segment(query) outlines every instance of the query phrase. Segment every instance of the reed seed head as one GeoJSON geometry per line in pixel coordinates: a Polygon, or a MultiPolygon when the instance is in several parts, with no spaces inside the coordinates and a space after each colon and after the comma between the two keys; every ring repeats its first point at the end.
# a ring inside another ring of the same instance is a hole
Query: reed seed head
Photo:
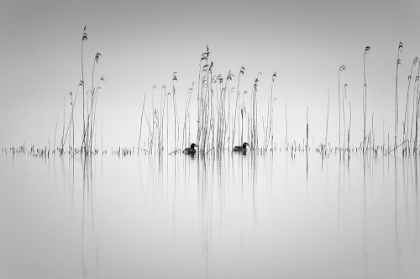
{"type": "Polygon", "coordinates": [[[100,54],[99,52],[95,54],[95,63],[97,64],[99,60],[99,57],[103,56],[101,54],[101,52],[100,54]]]}

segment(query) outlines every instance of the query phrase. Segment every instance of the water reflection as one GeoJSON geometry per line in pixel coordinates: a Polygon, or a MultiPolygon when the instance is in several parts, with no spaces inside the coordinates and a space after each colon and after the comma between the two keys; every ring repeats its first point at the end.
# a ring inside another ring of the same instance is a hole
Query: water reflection
{"type": "Polygon", "coordinates": [[[83,169],[82,205],[82,214],[81,237],[82,238],[81,245],[81,256],[82,272],[83,278],[93,278],[97,277],[99,259],[99,255],[97,239],[95,233],[95,212],[94,208],[95,200],[95,185],[93,181],[95,173],[94,164],[95,157],[87,156],[81,156],[81,161],[83,169]]]}
{"type": "Polygon", "coordinates": [[[30,277],[31,262],[35,262],[41,271],[36,277],[55,278],[63,268],[70,278],[165,278],[169,277],[202,278],[259,278],[274,277],[297,278],[410,278],[420,272],[418,157],[342,156],[336,153],[325,156],[309,152],[225,153],[211,152],[205,155],[148,155],[119,157],[112,155],[72,158],[56,156],[44,159],[12,155],[0,156],[3,181],[0,204],[5,207],[0,216],[8,229],[2,232],[2,239],[8,239],[3,251],[11,251],[24,243],[26,251],[20,259],[0,253],[6,266],[21,265],[21,269],[0,268],[0,275],[12,274],[16,277],[30,277]],[[57,272],[49,272],[48,266],[39,259],[49,259],[57,268],[57,272]],[[29,231],[27,224],[31,219],[38,220],[29,231]],[[16,175],[21,169],[28,170],[24,177],[16,175]],[[56,249],[50,245],[51,239],[58,244],[56,249]],[[17,209],[15,204],[26,204],[17,209]],[[22,234],[12,234],[19,229],[22,234]],[[46,252],[39,247],[49,247],[46,252]],[[65,257],[56,257],[65,252],[65,257]]]}

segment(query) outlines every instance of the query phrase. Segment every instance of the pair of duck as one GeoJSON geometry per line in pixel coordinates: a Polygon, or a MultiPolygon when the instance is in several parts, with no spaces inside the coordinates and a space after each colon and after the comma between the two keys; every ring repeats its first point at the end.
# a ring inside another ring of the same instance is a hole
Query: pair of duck
{"type": "MultiPolygon", "coordinates": [[[[246,142],[244,142],[242,146],[234,146],[233,151],[238,152],[246,152],[247,148],[247,146],[251,146],[246,142]]],[[[199,147],[194,143],[192,143],[190,147],[185,149],[184,149],[183,153],[186,154],[195,154],[196,152],[195,147],[199,147]]]]}

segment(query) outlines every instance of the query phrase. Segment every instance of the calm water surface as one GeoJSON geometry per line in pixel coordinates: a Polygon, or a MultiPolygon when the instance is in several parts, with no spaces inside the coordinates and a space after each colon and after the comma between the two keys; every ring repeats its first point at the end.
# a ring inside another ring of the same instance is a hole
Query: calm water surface
{"type": "Polygon", "coordinates": [[[355,155],[345,161],[334,155],[323,159],[316,153],[299,153],[292,157],[290,153],[275,152],[267,155],[225,154],[221,157],[192,157],[181,155],[119,157],[115,155],[98,155],[88,162],[76,157],[73,162],[67,157],[51,156],[48,160],[21,154],[0,154],[0,278],[420,278],[420,217],[418,180],[418,158],[372,157],[363,158],[355,155]]]}

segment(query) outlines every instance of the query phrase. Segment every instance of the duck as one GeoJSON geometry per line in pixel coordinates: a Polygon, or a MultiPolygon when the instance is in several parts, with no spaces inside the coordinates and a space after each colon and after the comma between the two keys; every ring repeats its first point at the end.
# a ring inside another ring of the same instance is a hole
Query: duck
{"type": "Polygon", "coordinates": [[[199,147],[194,143],[192,143],[189,148],[185,148],[183,152],[185,154],[195,154],[196,152],[195,147],[199,147]]]}
{"type": "Polygon", "coordinates": [[[247,142],[244,142],[242,146],[234,146],[233,151],[246,152],[247,150],[247,148],[245,147],[250,146],[247,142]]]}

